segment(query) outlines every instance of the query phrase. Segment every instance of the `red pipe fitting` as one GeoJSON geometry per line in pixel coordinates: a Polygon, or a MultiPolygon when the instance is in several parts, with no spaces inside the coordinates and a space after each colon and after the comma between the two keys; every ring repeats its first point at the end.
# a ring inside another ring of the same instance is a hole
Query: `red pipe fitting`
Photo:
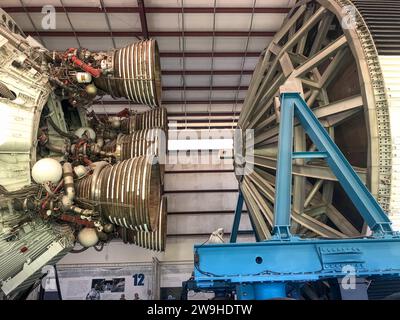
{"type": "Polygon", "coordinates": [[[76,56],[75,55],[71,57],[71,60],[72,62],[83,70],[89,73],[94,77],[96,78],[100,77],[101,73],[101,70],[94,68],[85,63],[76,56]]]}

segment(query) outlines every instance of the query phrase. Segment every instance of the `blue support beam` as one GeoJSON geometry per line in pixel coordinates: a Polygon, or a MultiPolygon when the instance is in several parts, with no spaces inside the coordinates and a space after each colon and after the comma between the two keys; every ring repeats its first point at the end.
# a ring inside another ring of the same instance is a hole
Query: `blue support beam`
{"type": "MultiPolygon", "coordinates": [[[[400,234],[392,230],[390,220],[355,172],[352,167],[302,98],[299,93],[283,93],[281,97],[281,116],[278,147],[279,147],[276,181],[276,194],[274,212],[273,239],[255,243],[240,243],[201,245],[195,245],[195,269],[193,282],[195,287],[215,290],[228,288],[235,290],[239,299],[266,299],[285,296],[285,287],[288,282],[303,282],[346,277],[350,266],[354,271],[354,277],[396,276],[400,278],[400,234]],[[292,172],[292,160],[300,158],[309,159],[321,158],[325,159],[345,191],[373,232],[372,237],[365,238],[332,240],[324,239],[301,239],[290,235],[292,172]],[[318,152],[293,152],[293,128],[295,116],[317,148],[318,152]]],[[[243,195],[239,193],[232,232],[231,243],[236,241],[243,204],[243,195]]]]}
{"type": "MultiPolygon", "coordinates": [[[[307,134],[316,146],[319,152],[323,152],[327,155],[326,160],[341,185],[372,231],[377,234],[383,234],[392,233],[391,223],[389,218],[355,172],[350,164],[336,145],[331,138],[328,133],[320,123],[314,114],[301,97],[299,93],[284,93],[281,97],[281,101],[282,111],[286,109],[294,110],[294,114],[301,124],[307,134]]],[[[278,158],[278,165],[281,163],[278,158]]]]}
{"type": "Polygon", "coordinates": [[[237,241],[237,237],[239,229],[241,218],[243,207],[243,196],[241,191],[239,189],[239,192],[237,204],[236,206],[234,220],[231,233],[230,242],[230,243],[234,243],[237,241]]]}
{"type": "Polygon", "coordinates": [[[354,275],[358,277],[365,277],[381,275],[400,276],[400,237],[371,239],[367,238],[357,239],[321,240],[315,239],[292,241],[278,241],[274,240],[252,243],[198,245],[194,248],[196,259],[194,276],[198,287],[206,288],[218,281],[241,284],[242,283],[257,283],[301,281],[313,281],[331,278],[340,278],[346,276],[349,265],[354,268],[354,275]]]}
{"type": "Polygon", "coordinates": [[[327,158],[327,153],[323,152],[293,152],[292,155],[292,159],[320,159],[327,158]]]}
{"type": "Polygon", "coordinates": [[[294,106],[295,105],[291,104],[281,108],[278,148],[278,159],[276,177],[276,188],[274,212],[274,219],[273,234],[282,239],[290,239],[291,236],[290,231],[291,196],[292,190],[292,163],[293,141],[294,106]]]}

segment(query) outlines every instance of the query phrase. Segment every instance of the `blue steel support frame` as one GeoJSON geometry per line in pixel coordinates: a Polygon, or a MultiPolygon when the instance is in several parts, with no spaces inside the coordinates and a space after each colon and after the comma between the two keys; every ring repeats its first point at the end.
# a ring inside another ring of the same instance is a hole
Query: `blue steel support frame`
{"type": "Polygon", "coordinates": [[[237,204],[236,206],[234,220],[231,233],[230,242],[230,243],[234,243],[236,242],[239,229],[240,222],[243,208],[243,197],[242,193],[239,188],[239,192],[237,204]]]}
{"type": "Polygon", "coordinates": [[[290,223],[291,201],[289,196],[291,193],[291,179],[293,154],[292,149],[294,116],[297,118],[307,134],[316,146],[319,152],[315,153],[301,152],[303,153],[294,153],[295,157],[311,158],[316,155],[325,158],[332,171],[345,191],[376,236],[386,234],[392,232],[391,223],[389,218],[358,176],[342,153],[302,98],[299,93],[285,93],[281,95],[281,117],[279,143],[277,176],[276,180],[277,188],[276,202],[274,211],[275,217],[274,229],[279,232],[282,229],[287,229],[290,223]]]}
{"type": "MultiPolygon", "coordinates": [[[[239,193],[236,207],[234,216],[234,220],[231,233],[230,242],[231,243],[236,243],[240,225],[241,217],[243,210],[243,206],[244,200],[243,195],[239,187],[239,193]]],[[[259,243],[260,239],[258,235],[254,226],[254,223],[251,217],[249,215],[249,219],[253,229],[256,241],[259,243]]]]}
{"type": "MultiPolygon", "coordinates": [[[[195,245],[195,262],[194,283],[197,288],[230,288],[236,291],[239,299],[265,299],[285,296],[285,287],[287,282],[301,282],[332,278],[341,278],[348,274],[343,267],[354,267],[354,275],[358,277],[393,276],[400,277],[400,234],[392,230],[390,220],[355,172],[308,106],[298,93],[283,93],[281,97],[281,115],[274,215],[273,236],[272,240],[254,243],[239,243],[204,245],[195,245]],[[328,240],[324,239],[299,239],[290,234],[292,160],[298,158],[325,158],[340,183],[373,232],[372,237],[365,238],[328,240]],[[294,116],[298,119],[308,135],[317,147],[318,152],[293,152],[293,128],[294,116]]],[[[243,196],[240,192],[235,215],[235,220],[231,240],[236,240],[243,200],[243,196]]]]}
{"type": "Polygon", "coordinates": [[[281,107],[278,148],[278,157],[276,177],[276,187],[274,213],[273,235],[282,239],[290,239],[291,237],[290,229],[291,205],[292,183],[292,163],[293,141],[294,106],[288,107],[281,107]]]}

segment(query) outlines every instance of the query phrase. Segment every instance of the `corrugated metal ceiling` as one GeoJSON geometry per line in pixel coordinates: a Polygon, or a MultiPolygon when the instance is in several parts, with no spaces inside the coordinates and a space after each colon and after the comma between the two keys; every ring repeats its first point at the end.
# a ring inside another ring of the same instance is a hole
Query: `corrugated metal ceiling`
{"type": "MultiPolygon", "coordinates": [[[[144,11],[141,10],[141,0],[1,0],[1,7],[10,13],[23,30],[35,37],[51,50],[64,50],[70,47],[83,47],[95,51],[124,46],[144,36],[147,28],[149,36],[157,39],[161,53],[163,100],[170,112],[187,115],[194,112],[203,112],[211,116],[215,112],[223,112],[232,115],[232,121],[240,110],[252,72],[257,62],[259,53],[271,40],[273,35],[280,27],[290,7],[294,4],[294,0],[143,0],[144,11]],[[43,16],[41,10],[43,5],[52,5],[56,7],[56,30],[43,30],[41,23],[43,16]]],[[[107,98],[104,104],[96,107],[101,112],[114,113],[126,107],[125,101],[121,104],[107,104],[107,98]]],[[[142,110],[141,106],[133,106],[142,110]]]]}

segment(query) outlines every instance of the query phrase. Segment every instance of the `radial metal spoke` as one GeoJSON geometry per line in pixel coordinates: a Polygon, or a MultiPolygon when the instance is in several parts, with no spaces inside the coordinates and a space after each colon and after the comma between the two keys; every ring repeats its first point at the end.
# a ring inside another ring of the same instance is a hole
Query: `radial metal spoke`
{"type": "MultiPolygon", "coordinates": [[[[255,97],[252,99],[251,103],[254,105],[258,105],[259,102],[264,95],[263,93],[270,87],[270,83],[274,76],[278,68],[278,60],[282,57],[283,53],[288,51],[296,45],[306,33],[310,31],[322,18],[326,11],[326,9],[321,6],[315,13],[289,40],[282,49],[275,60],[269,67],[269,69],[265,77],[263,78],[257,93],[255,97]]],[[[245,123],[246,119],[245,117],[242,122],[245,123]]]]}
{"type": "MultiPolygon", "coordinates": [[[[361,110],[366,110],[365,84],[361,82],[362,77],[357,72],[358,63],[353,41],[349,34],[341,29],[340,19],[336,19],[337,14],[325,8],[325,1],[302,1],[285,20],[283,25],[261,57],[253,75],[238,124],[241,129],[254,129],[254,146],[246,146],[243,154],[247,163],[254,166],[254,172],[245,171],[247,175],[241,183],[251,204],[252,210],[259,217],[254,220],[264,219],[266,224],[271,228],[271,215],[275,199],[275,175],[277,164],[277,148],[280,114],[279,88],[287,82],[295,78],[301,80],[304,99],[345,155],[351,155],[350,162],[366,168],[353,167],[365,184],[371,172],[367,156],[371,149],[364,148],[360,154],[352,151],[355,142],[346,139],[346,133],[355,131],[357,138],[363,139],[366,131],[370,135],[369,131],[361,127],[370,124],[372,119],[365,119],[361,110]],[[251,150],[255,151],[253,157],[245,156],[251,150]],[[342,125],[348,121],[351,126],[342,125]]],[[[292,204],[292,230],[304,236],[318,236],[335,238],[361,235],[353,224],[360,225],[355,212],[339,212],[339,208],[351,207],[337,203],[338,181],[324,160],[316,159],[312,160],[294,159],[292,166],[293,171],[292,204]]],[[[295,119],[294,124],[294,151],[317,151],[295,119]]],[[[368,142],[360,145],[372,144],[370,136],[368,142]]]]}
{"type": "MultiPolygon", "coordinates": [[[[361,108],[363,105],[362,97],[359,95],[353,96],[340,101],[335,102],[330,104],[313,109],[314,112],[317,118],[321,119],[330,116],[347,111],[354,109],[361,108]]],[[[261,135],[256,133],[255,144],[260,143],[274,136],[278,135],[279,131],[279,126],[277,125],[264,131],[265,126],[257,128],[257,130],[262,131],[261,135]]],[[[262,124],[269,124],[273,121],[267,118],[262,124]]],[[[298,121],[295,121],[295,126],[298,126],[298,121]]],[[[353,114],[348,114],[349,116],[353,114]]]]}
{"type": "Polygon", "coordinates": [[[308,207],[308,206],[315,195],[318,191],[322,185],[324,181],[324,180],[321,179],[316,182],[311,190],[307,195],[307,197],[304,202],[304,208],[308,207]]]}
{"type": "Polygon", "coordinates": [[[315,39],[310,52],[310,56],[312,56],[318,52],[321,48],[325,40],[330,27],[335,16],[331,13],[327,13],[327,14],[321,21],[319,26],[317,35],[315,39]]]}
{"type": "Polygon", "coordinates": [[[314,68],[333,55],[344,46],[347,45],[347,38],[343,35],[335,41],[329,45],[309,59],[302,65],[293,72],[291,76],[294,77],[301,77],[308,72],[309,72],[314,68]]]}
{"type": "MultiPolygon", "coordinates": [[[[303,165],[293,164],[293,174],[295,175],[307,177],[311,178],[327,180],[332,181],[337,181],[337,179],[328,166],[320,166],[307,164],[303,165]]],[[[276,170],[277,162],[276,158],[260,156],[254,155],[254,161],[248,160],[248,162],[260,167],[268,168],[269,169],[276,170]]],[[[365,183],[366,179],[366,169],[353,168],[363,182],[365,183]]]]}
{"type": "MultiPolygon", "coordinates": [[[[267,203],[263,199],[261,193],[264,193],[264,189],[260,192],[259,188],[249,180],[249,176],[245,176],[243,184],[245,187],[246,192],[248,192],[248,197],[251,197],[252,206],[256,205],[256,207],[252,208],[256,215],[255,220],[259,220],[259,213],[262,213],[269,225],[269,229],[270,231],[272,226],[273,220],[273,208],[267,203]]],[[[312,217],[307,215],[298,213],[293,210],[292,215],[293,222],[297,223],[303,227],[313,231],[319,236],[335,238],[341,238],[346,237],[346,234],[332,228],[312,217]]],[[[275,189],[271,190],[269,185],[268,190],[268,194],[272,193],[272,200],[275,194],[275,189]]]]}

